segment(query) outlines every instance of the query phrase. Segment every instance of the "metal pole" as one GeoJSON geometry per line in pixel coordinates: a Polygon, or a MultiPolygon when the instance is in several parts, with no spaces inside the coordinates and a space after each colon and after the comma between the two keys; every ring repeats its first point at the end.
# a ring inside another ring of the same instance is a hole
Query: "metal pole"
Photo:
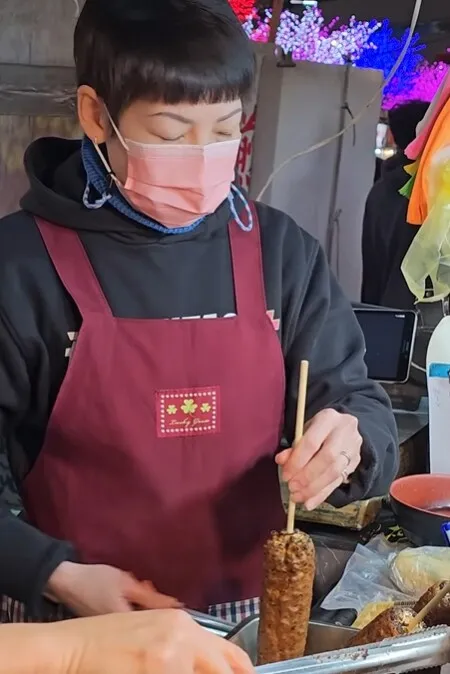
{"type": "MultiPolygon", "coordinates": [[[[342,133],[337,140],[337,149],[333,177],[330,205],[326,241],[326,252],[328,261],[331,266],[333,250],[334,236],[336,228],[337,214],[336,208],[337,203],[344,140],[344,136],[342,133]]],[[[345,67],[344,78],[341,96],[341,100],[339,120],[339,132],[342,132],[345,127],[346,119],[346,113],[348,109],[348,98],[350,77],[351,65],[349,64],[345,67]]]]}
{"type": "Polygon", "coordinates": [[[280,22],[281,14],[283,10],[284,0],[273,0],[272,11],[272,17],[271,21],[269,39],[269,43],[275,43],[277,33],[280,22]]]}

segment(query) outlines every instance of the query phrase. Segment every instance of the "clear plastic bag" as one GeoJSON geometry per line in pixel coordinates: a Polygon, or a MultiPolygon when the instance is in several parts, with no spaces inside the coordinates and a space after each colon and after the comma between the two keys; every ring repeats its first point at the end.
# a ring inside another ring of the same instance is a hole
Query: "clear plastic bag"
{"type": "Polygon", "coordinates": [[[322,608],[327,610],[334,611],[345,609],[355,609],[358,613],[370,603],[385,602],[403,602],[409,598],[395,586],[390,574],[391,563],[398,552],[408,546],[404,544],[390,544],[382,535],[376,537],[365,546],[357,545],[356,550],[350,558],[341,579],[335,587],[328,595],[322,603],[322,608]]]}

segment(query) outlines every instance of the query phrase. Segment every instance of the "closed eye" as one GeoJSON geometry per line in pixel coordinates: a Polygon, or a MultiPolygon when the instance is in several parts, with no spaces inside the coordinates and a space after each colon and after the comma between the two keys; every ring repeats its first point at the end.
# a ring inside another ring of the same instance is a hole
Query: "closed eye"
{"type": "Polygon", "coordinates": [[[181,136],[174,138],[169,138],[161,136],[158,136],[159,139],[164,142],[178,142],[183,139],[184,135],[181,135],[181,136]]]}

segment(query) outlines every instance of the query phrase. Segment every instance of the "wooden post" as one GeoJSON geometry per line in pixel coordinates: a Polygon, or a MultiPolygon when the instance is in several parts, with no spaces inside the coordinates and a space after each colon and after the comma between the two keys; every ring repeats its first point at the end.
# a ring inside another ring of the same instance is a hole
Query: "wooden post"
{"type": "Polygon", "coordinates": [[[269,43],[275,43],[277,32],[280,22],[281,14],[283,10],[284,0],[273,0],[272,9],[272,17],[271,21],[269,39],[269,43]]]}

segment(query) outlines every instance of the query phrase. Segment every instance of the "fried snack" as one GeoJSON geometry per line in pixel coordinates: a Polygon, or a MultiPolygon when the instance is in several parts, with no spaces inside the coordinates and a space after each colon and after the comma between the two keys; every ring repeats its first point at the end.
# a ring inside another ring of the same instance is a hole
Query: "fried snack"
{"type": "Polygon", "coordinates": [[[298,531],[293,534],[282,532],[273,532],[265,546],[264,571],[264,582],[260,614],[258,663],[262,665],[303,657],[306,646],[315,572],[315,551],[313,542],[307,534],[298,531]]]}
{"type": "MultiPolygon", "coordinates": [[[[411,621],[417,613],[412,609],[403,607],[395,606],[385,610],[379,615],[356,635],[350,641],[349,646],[358,646],[377,643],[386,639],[401,636],[408,634],[408,628],[411,621]]],[[[425,624],[420,622],[416,630],[425,629],[425,624]]]]}
{"type": "MultiPolygon", "coordinates": [[[[446,625],[450,626],[450,592],[439,602],[439,604],[430,611],[424,619],[424,622],[428,628],[442,625],[446,625]]],[[[433,585],[423,594],[414,607],[414,610],[418,613],[428,604],[439,591],[443,589],[447,581],[443,581],[433,585]]]]}
{"type": "Polygon", "coordinates": [[[362,629],[365,627],[384,611],[389,608],[393,607],[395,602],[391,601],[386,601],[382,602],[375,602],[367,604],[360,612],[352,625],[352,628],[357,629],[362,629]]]}

